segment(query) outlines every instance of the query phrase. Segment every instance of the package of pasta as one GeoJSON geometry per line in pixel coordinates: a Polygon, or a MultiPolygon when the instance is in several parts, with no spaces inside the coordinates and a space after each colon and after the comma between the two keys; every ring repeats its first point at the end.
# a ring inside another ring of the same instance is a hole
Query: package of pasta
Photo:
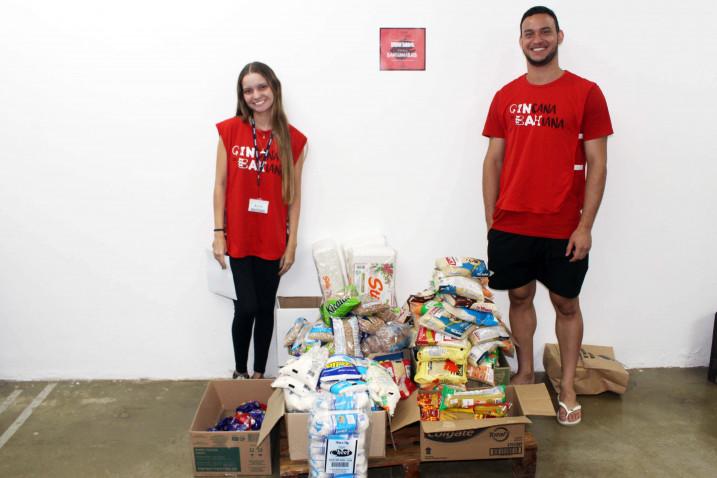
{"type": "Polygon", "coordinates": [[[436,288],[440,293],[457,295],[469,298],[479,302],[484,300],[483,288],[479,282],[470,278],[458,276],[452,277],[441,277],[439,276],[433,280],[436,288]]]}
{"type": "Polygon", "coordinates": [[[459,408],[452,408],[450,409],[441,410],[439,415],[441,421],[448,421],[468,419],[474,419],[474,413],[472,408],[465,409],[459,408]]]}
{"type": "Polygon", "coordinates": [[[452,306],[448,303],[444,303],[443,307],[446,312],[459,319],[464,321],[473,323],[479,326],[494,326],[499,324],[492,312],[481,311],[465,308],[452,306]]]}
{"type": "Polygon", "coordinates": [[[503,385],[485,389],[462,391],[458,391],[450,387],[444,387],[442,391],[441,410],[462,408],[463,409],[473,409],[474,405],[496,404],[500,404],[504,403],[506,398],[505,391],[505,386],[501,386],[503,385]]]}
{"type": "Polygon", "coordinates": [[[446,275],[453,276],[476,277],[490,277],[490,272],[486,264],[483,260],[471,257],[442,257],[435,260],[435,267],[446,275]]]}
{"type": "Polygon", "coordinates": [[[334,340],[335,350],[336,354],[343,354],[351,356],[362,356],[360,344],[360,333],[357,318],[355,317],[340,318],[334,317],[332,320],[334,340]]]}
{"type": "Polygon", "coordinates": [[[386,369],[394,382],[398,387],[401,399],[405,399],[409,397],[413,391],[417,388],[411,378],[411,361],[400,352],[376,357],[374,358],[379,364],[386,369]]]}
{"type": "Polygon", "coordinates": [[[420,412],[420,417],[421,421],[438,421],[440,418],[440,405],[441,395],[439,390],[419,390],[417,397],[417,402],[420,412]]]}
{"type": "Polygon", "coordinates": [[[473,324],[465,321],[455,319],[443,309],[433,308],[419,318],[418,325],[434,331],[439,332],[461,339],[465,339],[474,326],[473,324]]]}
{"type": "Polygon", "coordinates": [[[314,340],[318,340],[324,343],[332,342],[334,338],[332,327],[325,324],[322,319],[318,319],[312,326],[308,333],[308,337],[314,340]]]}
{"type": "Polygon", "coordinates": [[[476,366],[468,364],[467,369],[467,375],[470,380],[474,380],[490,386],[495,386],[495,372],[494,367],[488,364],[480,364],[476,366]]]}
{"type": "Polygon", "coordinates": [[[473,406],[474,419],[494,418],[502,418],[508,416],[509,412],[512,407],[512,402],[507,402],[500,404],[481,404],[473,406]]]}
{"type": "Polygon", "coordinates": [[[444,360],[450,360],[456,363],[461,363],[465,365],[469,348],[459,347],[427,346],[425,346],[420,348],[417,355],[417,359],[422,362],[444,360]]]}
{"type": "Polygon", "coordinates": [[[422,326],[419,326],[415,342],[415,346],[432,346],[436,345],[435,336],[435,332],[422,326]]]}
{"type": "Polygon", "coordinates": [[[468,337],[471,343],[475,345],[476,344],[498,340],[505,340],[511,338],[505,327],[501,324],[489,327],[477,327],[471,331],[468,337]]]}
{"type": "Polygon", "coordinates": [[[299,335],[303,327],[308,323],[307,319],[301,317],[297,317],[291,327],[285,335],[284,342],[284,347],[291,347],[294,342],[299,335]]]}
{"type": "Polygon", "coordinates": [[[416,383],[423,385],[436,383],[451,384],[465,384],[467,380],[465,364],[457,364],[449,360],[443,361],[418,362],[417,368],[418,368],[415,378],[416,383]]]}
{"type": "Polygon", "coordinates": [[[360,304],[359,298],[348,293],[343,293],[343,294],[332,297],[328,299],[321,305],[320,309],[323,320],[326,325],[331,325],[331,317],[344,317],[356,307],[360,304]]]}

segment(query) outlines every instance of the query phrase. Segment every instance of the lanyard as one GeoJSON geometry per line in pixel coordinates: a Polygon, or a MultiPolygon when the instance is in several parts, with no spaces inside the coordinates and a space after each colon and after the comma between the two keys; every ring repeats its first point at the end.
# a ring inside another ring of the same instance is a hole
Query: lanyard
{"type": "Polygon", "coordinates": [[[257,159],[257,187],[259,190],[260,184],[260,178],[268,158],[268,156],[273,139],[273,133],[270,133],[270,137],[265,150],[262,152],[260,152],[258,147],[256,130],[254,117],[250,117],[250,123],[252,128],[252,132],[255,155],[257,159]],[[263,154],[263,160],[260,158],[263,154]]]}

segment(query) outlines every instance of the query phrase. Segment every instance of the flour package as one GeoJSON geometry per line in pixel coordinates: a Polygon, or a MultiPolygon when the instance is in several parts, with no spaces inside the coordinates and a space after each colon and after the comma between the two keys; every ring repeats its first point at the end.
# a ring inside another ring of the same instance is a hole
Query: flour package
{"type": "Polygon", "coordinates": [[[349,282],[355,286],[361,299],[362,305],[367,306],[372,304],[381,303],[396,307],[395,288],[395,276],[396,252],[393,248],[386,246],[368,246],[353,248],[351,256],[351,261],[349,267],[349,282]]]}
{"type": "Polygon", "coordinates": [[[366,391],[355,395],[334,396],[322,392],[314,403],[309,424],[309,478],[363,478],[368,476],[368,435],[370,404],[366,391]]]}
{"type": "Polygon", "coordinates": [[[333,240],[326,239],[314,243],[312,246],[312,252],[318,276],[323,297],[326,299],[336,294],[344,289],[348,283],[343,265],[343,262],[339,248],[333,240]]]}

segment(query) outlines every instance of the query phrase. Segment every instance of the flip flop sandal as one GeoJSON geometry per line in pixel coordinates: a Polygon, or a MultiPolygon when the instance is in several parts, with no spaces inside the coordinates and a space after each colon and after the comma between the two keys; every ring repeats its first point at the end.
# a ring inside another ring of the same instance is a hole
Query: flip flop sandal
{"type": "Polygon", "coordinates": [[[579,417],[575,420],[569,420],[571,415],[577,412],[581,412],[581,404],[577,404],[574,408],[570,408],[564,403],[558,399],[559,408],[558,412],[556,416],[558,423],[564,426],[574,426],[580,423],[582,418],[582,414],[580,413],[579,417]],[[561,421],[561,410],[565,410],[565,419],[561,421]]]}
{"type": "Polygon", "coordinates": [[[234,379],[244,380],[249,379],[249,377],[248,373],[244,372],[245,373],[240,373],[235,370],[232,377],[234,379]]]}

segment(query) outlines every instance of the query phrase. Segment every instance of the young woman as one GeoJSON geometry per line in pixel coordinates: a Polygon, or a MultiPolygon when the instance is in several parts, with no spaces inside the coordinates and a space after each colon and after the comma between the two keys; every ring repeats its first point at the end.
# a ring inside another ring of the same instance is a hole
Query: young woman
{"type": "Polygon", "coordinates": [[[271,69],[263,63],[253,62],[243,68],[237,81],[238,104],[236,116],[216,124],[219,133],[214,194],[214,231],[213,254],[224,269],[228,253],[237,295],[232,330],[235,364],[234,378],[248,378],[247,361],[253,326],[254,348],[253,378],[263,378],[274,324],[273,312],[280,278],[294,264],[301,198],[301,176],[307,138],[288,122],[283,108],[281,83],[271,69]]]}

